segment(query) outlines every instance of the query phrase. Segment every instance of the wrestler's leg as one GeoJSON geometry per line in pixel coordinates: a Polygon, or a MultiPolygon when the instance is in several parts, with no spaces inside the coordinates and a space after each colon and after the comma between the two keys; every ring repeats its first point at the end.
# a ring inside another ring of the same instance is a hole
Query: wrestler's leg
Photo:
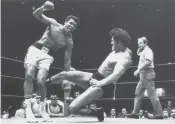
{"type": "Polygon", "coordinates": [[[46,121],[50,121],[50,117],[49,116],[45,110],[45,101],[44,101],[46,97],[47,92],[47,88],[45,82],[46,84],[46,79],[48,75],[48,70],[44,68],[40,68],[38,71],[37,76],[37,89],[39,94],[41,95],[39,107],[39,112],[43,118],[45,122],[46,121]]]}
{"type": "Polygon", "coordinates": [[[56,75],[51,77],[50,80],[52,83],[57,83],[55,84],[59,83],[64,80],[67,80],[85,89],[87,89],[89,86],[89,81],[92,75],[92,73],[80,71],[75,70],[77,71],[64,71],[56,75]]]}
{"type": "Polygon", "coordinates": [[[84,92],[79,96],[69,105],[69,109],[71,113],[75,114],[78,113],[79,110],[83,107],[87,105],[93,101],[96,100],[102,96],[103,92],[102,88],[100,87],[91,87],[93,86],[90,87],[84,92]]]}

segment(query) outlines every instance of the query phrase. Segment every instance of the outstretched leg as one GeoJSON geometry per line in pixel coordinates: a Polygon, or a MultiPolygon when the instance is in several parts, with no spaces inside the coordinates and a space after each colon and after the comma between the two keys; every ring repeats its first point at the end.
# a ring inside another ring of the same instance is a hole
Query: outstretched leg
{"type": "Polygon", "coordinates": [[[51,77],[50,79],[49,77],[49,81],[53,84],[58,84],[64,80],[67,80],[85,89],[87,89],[89,86],[89,80],[91,79],[92,73],[79,71],[64,71],[60,73],[51,77]]]}

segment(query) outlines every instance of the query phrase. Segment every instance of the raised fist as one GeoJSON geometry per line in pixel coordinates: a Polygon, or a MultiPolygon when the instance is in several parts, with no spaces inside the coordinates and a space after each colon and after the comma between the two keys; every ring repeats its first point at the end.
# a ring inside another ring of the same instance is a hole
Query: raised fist
{"type": "Polygon", "coordinates": [[[43,6],[45,10],[54,10],[54,4],[52,2],[48,1],[46,1],[43,6]]]}

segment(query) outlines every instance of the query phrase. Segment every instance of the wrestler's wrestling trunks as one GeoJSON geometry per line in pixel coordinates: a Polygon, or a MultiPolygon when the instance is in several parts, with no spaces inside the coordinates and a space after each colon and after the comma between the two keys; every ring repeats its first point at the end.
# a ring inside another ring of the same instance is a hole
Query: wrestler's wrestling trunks
{"type": "Polygon", "coordinates": [[[91,79],[95,79],[99,81],[105,78],[103,77],[105,76],[101,75],[98,71],[94,73],[93,74],[91,77],[89,81],[89,86],[91,86],[90,81],[91,79]]]}
{"type": "Polygon", "coordinates": [[[95,79],[99,81],[105,78],[103,75],[101,75],[98,71],[94,73],[91,78],[95,79]]]}
{"type": "MultiPolygon", "coordinates": [[[[89,86],[91,86],[90,82],[91,79],[95,79],[99,81],[105,78],[103,75],[101,75],[98,71],[94,73],[92,74],[94,75],[92,75],[90,80],[89,81],[89,86]]],[[[112,84],[108,84],[110,85],[106,85],[101,87],[103,90],[104,92],[107,88],[108,90],[110,86],[111,87],[112,84]]]]}
{"type": "Polygon", "coordinates": [[[35,47],[48,54],[52,56],[53,56],[54,52],[53,50],[48,48],[37,42],[36,42],[32,45],[35,47]]]}

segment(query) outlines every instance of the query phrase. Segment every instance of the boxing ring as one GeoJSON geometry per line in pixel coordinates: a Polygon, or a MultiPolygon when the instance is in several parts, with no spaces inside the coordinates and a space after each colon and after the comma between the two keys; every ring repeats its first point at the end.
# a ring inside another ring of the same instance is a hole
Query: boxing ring
{"type": "MultiPolygon", "coordinates": [[[[55,123],[64,124],[75,124],[79,123],[83,124],[88,123],[94,124],[98,123],[102,123],[106,124],[108,123],[127,124],[135,124],[139,123],[145,124],[149,123],[150,124],[161,123],[165,124],[165,123],[169,124],[173,124],[175,123],[175,119],[169,119],[157,120],[139,119],[120,118],[112,118],[106,117],[104,120],[104,122],[98,122],[97,118],[93,117],[87,117],[81,116],[83,117],[64,117],[52,118],[52,122],[43,122],[46,123],[50,123],[57,124],[55,123]]],[[[138,83],[136,82],[123,82],[119,83],[114,83],[113,95],[112,98],[102,98],[98,100],[112,100],[117,101],[128,100],[132,100],[135,98],[120,98],[116,97],[116,93],[115,95],[117,85],[119,85],[118,87],[120,87],[120,85],[136,84],[138,83]]],[[[23,119],[17,118],[11,117],[13,118],[5,119],[1,119],[2,124],[11,124],[15,122],[16,123],[27,123],[26,119],[24,117],[23,119]]],[[[24,96],[20,95],[15,95],[15,92],[13,95],[9,94],[1,94],[1,100],[3,96],[4,97],[8,99],[14,98],[15,99],[19,99],[17,98],[24,99],[24,96]]],[[[15,80],[20,80],[24,82],[25,78],[21,77],[13,76],[2,74],[1,73],[1,78],[7,78],[15,80]]],[[[16,63],[20,63],[23,65],[24,62],[20,60],[1,56],[1,61],[10,61],[16,63]]],[[[159,81],[154,81],[160,83],[175,83],[175,80],[163,80],[159,81]]],[[[175,63],[167,63],[163,64],[155,64],[155,66],[164,66],[175,65],[175,63]]],[[[170,99],[175,99],[175,97],[169,97],[163,96],[159,98],[161,99],[159,100],[170,99]]],[[[53,69],[62,71],[64,69],[53,67],[50,68],[53,69]]],[[[82,71],[92,71],[97,69],[85,69],[82,71]]],[[[37,118],[38,122],[39,123],[43,123],[41,119],[43,118],[37,118]]],[[[130,66],[130,68],[134,68],[138,66],[130,66]]],[[[149,99],[145,97],[144,99],[149,99]]],[[[6,82],[1,82],[4,83],[6,82]]]]}

